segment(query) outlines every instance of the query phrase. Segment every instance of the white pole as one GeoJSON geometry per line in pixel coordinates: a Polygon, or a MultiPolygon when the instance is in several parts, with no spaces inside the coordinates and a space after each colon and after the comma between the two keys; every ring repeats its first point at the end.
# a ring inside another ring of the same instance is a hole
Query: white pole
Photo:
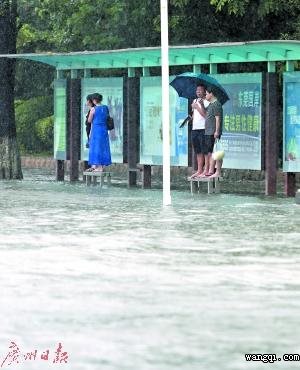
{"type": "Polygon", "coordinates": [[[170,183],[170,126],[169,103],[169,57],[168,53],[169,51],[168,28],[168,0],[160,0],[161,26],[161,52],[162,74],[162,115],[163,137],[163,205],[166,206],[171,204],[170,183]]]}

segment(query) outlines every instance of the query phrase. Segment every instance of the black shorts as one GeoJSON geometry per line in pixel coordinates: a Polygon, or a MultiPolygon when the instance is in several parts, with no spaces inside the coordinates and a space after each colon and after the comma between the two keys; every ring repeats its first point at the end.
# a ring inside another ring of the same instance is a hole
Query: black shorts
{"type": "Polygon", "coordinates": [[[193,147],[196,154],[204,154],[205,146],[205,129],[198,129],[196,130],[192,130],[192,135],[191,135],[193,147]]]}
{"type": "Polygon", "coordinates": [[[214,144],[215,144],[215,140],[214,135],[205,135],[205,143],[204,154],[208,154],[213,152],[214,144]]]}

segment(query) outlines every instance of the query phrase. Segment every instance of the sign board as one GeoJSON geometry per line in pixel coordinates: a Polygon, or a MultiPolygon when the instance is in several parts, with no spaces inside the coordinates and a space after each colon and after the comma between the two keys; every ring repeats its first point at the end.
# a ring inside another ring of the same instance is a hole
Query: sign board
{"type": "Polygon", "coordinates": [[[240,169],[261,170],[262,166],[261,152],[262,142],[262,73],[243,73],[239,74],[223,74],[212,75],[224,88],[231,99],[223,105],[223,133],[220,141],[218,145],[218,150],[224,150],[225,154],[223,168],[236,169],[240,169]]]}
{"type": "Polygon", "coordinates": [[[300,172],[300,72],[287,72],[283,74],[283,146],[283,172],[300,172]]]}

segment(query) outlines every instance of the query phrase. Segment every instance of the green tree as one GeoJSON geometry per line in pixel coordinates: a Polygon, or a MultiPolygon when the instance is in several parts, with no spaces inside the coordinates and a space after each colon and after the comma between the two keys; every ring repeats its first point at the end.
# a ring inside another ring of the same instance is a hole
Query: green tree
{"type": "MultiPolygon", "coordinates": [[[[14,87],[15,63],[13,60],[6,58],[0,58],[0,138],[0,178],[13,179],[21,179],[22,175],[20,158],[16,138],[16,132],[14,108],[14,87]]],[[[17,21],[17,4],[16,0],[2,0],[0,3],[0,27],[1,31],[0,44],[0,54],[16,53],[17,21]]]]}

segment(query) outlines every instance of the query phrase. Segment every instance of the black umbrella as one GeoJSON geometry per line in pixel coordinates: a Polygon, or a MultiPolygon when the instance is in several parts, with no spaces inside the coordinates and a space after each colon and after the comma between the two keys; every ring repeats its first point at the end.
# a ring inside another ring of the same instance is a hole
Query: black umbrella
{"type": "Polygon", "coordinates": [[[180,97],[191,98],[196,98],[196,90],[197,86],[201,84],[207,87],[210,86],[212,89],[213,93],[222,105],[226,103],[229,99],[228,95],[224,88],[220,85],[218,81],[212,77],[206,74],[200,73],[198,74],[194,73],[186,72],[175,77],[175,78],[170,84],[177,92],[180,97]]]}

